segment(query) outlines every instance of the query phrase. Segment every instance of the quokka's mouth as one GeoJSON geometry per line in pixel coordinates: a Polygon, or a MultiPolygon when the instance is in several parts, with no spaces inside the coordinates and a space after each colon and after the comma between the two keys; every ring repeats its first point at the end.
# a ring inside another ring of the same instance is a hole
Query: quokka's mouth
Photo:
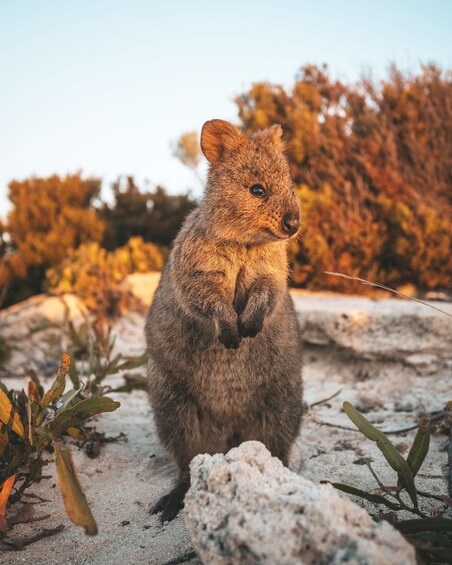
{"type": "Polygon", "coordinates": [[[291,238],[286,234],[277,234],[273,232],[270,228],[265,228],[265,232],[273,238],[271,239],[280,240],[286,240],[291,238]]]}

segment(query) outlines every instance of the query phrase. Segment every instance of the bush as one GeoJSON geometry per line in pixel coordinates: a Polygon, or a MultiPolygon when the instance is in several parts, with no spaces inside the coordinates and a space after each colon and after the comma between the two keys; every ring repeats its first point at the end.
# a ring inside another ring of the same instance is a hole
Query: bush
{"type": "Polygon", "coordinates": [[[394,286],[410,282],[421,288],[452,287],[452,221],[450,127],[452,116],[452,76],[432,65],[424,67],[418,75],[405,75],[392,66],[388,78],[377,85],[367,78],[351,86],[332,80],[326,67],[307,66],[302,68],[290,92],[277,84],[259,83],[236,99],[242,124],[249,133],[279,122],[283,127],[290,169],[303,206],[303,235],[291,249],[294,284],[317,288],[324,287],[347,291],[362,291],[342,280],[323,276],[323,270],[337,271],[394,286]]]}
{"type": "Polygon", "coordinates": [[[132,237],[141,236],[144,241],[166,246],[171,244],[187,214],[195,207],[196,203],[189,194],[175,195],[169,195],[162,187],[158,187],[153,191],[140,191],[135,182],[133,177],[129,176],[125,179],[120,178],[112,186],[114,198],[113,205],[106,204],[100,209],[100,213],[106,224],[106,230],[103,245],[106,249],[111,250],[123,245],[132,237]]]}
{"type": "Polygon", "coordinates": [[[91,178],[83,179],[80,174],[61,177],[56,175],[46,178],[35,177],[21,181],[12,180],[9,184],[9,196],[12,206],[5,225],[0,226],[0,287],[9,289],[8,294],[4,297],[6,305],[16,302],[40,291],[47,269],[60,263],[67,255],[69,251],[76,248],[86,241],[101,241],[106,226],[93,206],[95,199],[100,195],[101,179],[91,178]]]}
{"type": "Polygon", "coordinates": [[[126,245],[110,252],[103,248],[96,242],[92,242],[81,245],[78,249],[70,253],[66,260],[58,266],[47,271],[47,289],[54,294],[73,293],[80,297],[91,311],[102,313],[108,316],[114,315],[123,307],[125,298],[118,288],[118,284],[130,273],[162,270],[166,256],[162,249],[151,243],[145,243],[141,237],[134,237],[129,240],[126,245]]]}

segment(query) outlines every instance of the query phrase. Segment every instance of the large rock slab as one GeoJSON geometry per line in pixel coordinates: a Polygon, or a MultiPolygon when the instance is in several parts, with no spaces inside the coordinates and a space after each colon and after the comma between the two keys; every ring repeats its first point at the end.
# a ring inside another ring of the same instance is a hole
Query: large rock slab
{"type": "MultiPolygon", "coordinates": [[[[432,372],[445,365],[452,366],[452,318],[423,304],[407,300],[395,299],[371,299],[364,297],[338,295],[330,293],[318,294],[294,291],[293,296],[305,343],[330,350],[334,348],[355,359],[400,362],[422,372],[432,372]]],[[[452,315],[452,303],[430,302],[430,304],[447,312],[452,315]]]]}
{"type": "Polygon", "coordinates": [[[66,294],[62,296],[55,296],[37,295],[33,297],[0,311],[0,338],[5,341],[9,351],[6,375],[22,374],[24,371],[33,370],[42,375],[54,374],[54,362],[59,356],[59,350],[51,345],[50,335],[60,336],[62,332],[58,327],[62,328],[67,320],[71,320],[76,326],[89,314],[82,300],[72,294],[66,294]],[[42,330],[54,324],[56,329],[42,330]]]}
{"type": "Polygon", "coordinates": [[[342,496],[329,485],[315,484],[286,469],[260,442],[247,442],[225,454],[196,456],[191,465],[192,484],[185,501],[185,522],[195,549],[205,565],[263,564],[274,565],[328,564],[405,565],[416,563],[415,551],[401,535],[387,522],[375,523],[366,511],[342,496]]]}

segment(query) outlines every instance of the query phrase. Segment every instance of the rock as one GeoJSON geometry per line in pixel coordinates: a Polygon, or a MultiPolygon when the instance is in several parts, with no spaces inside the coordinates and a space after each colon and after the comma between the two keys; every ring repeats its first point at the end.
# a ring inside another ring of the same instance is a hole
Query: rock
{"type": "Polygon", "coordinates": [[[35,328],[46,322],[58,324],[63,324],[67,313],[69,320],[75,321],[82,318],[87,314],[87,310],[82,301],[76,296],[72,294],[66,294],[62,296],[55,296],[37,295],[0,311],[0,330],[1,334],[7,341],[10,339],[14,341],[29,337],[30,330],[35,328]]]}
{"type": "Polygon", "coordinates": [[[401,535],[387,522],[375,523],[366,511],[338,493],[331,485],[319,485],[300,477],[286,468],[259,442],[249,441],[225,454],[199,455],[191,463],[191,487],[185,499],[185,522],[195,549],[205,565],[263,564],[294,565],[299,564],[338,563],[377,565],[416,564],[415,551],[401,535]]]}
{"type": "Polygon", "coordinates": [[[416,370],[418,374],[426,374],[426,375],[435,373],[441,368],[443,364],[443,360],[434,355],[426,353],[417,353],[406,357],[405,362],[408,366],[412,366],[416,370]]]}
{"type": "Polygon", "coordinates": [[[149,306],[152,300],[155,291],[159,283],[161,273],[157,272],[150,272],[148,273],[134,273],[126,277],[120,284],[122,288],[131,292],[133,296],[141,301],[144,306],[149,306]]]}
{"type": "Polygon", "coordinates": [[[78,297],[72,294],[66,294],[62,296],[54,296],[38,295],[0,311],[0,336],[7,344],[11,354],[7,360],[7,373],[22,373],[22,371],[32,369],[42,375],[53,374],[58,362],[58,353],[49,343],[50,335],[59,336],[62,330],[52,329],[49,325],[63,326],[66,319],[70,320],[77,326],[88,313],[86,307],[78,297]]]}
{"type": "MultiPolygon", "coordinates": [[[[352,360],[358,359],[401,363],[422,374],[428,374],[436,371],[452,358],[452,319],[444,314],[417,302],[397,299],[383,299],[373,300],[363,297],[326,294],[311,294],[295,290],[292,294],[302,330],[305,344],[320,347],[331,352],[334,349],[343,353],[352,360]]],[[[432,302],[432,305],[452,314],[452,304],[432,302]]]]}

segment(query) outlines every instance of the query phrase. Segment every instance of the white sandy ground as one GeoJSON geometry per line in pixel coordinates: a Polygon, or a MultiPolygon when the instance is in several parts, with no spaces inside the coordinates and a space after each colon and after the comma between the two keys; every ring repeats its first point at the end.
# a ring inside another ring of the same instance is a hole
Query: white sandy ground
{"type": "MultiPolygon", "coordinates": [[[[36,515],[51,514],[46,521],[15,526],[10,537],[29,535],[42,527],[50,528],[64,523],[65,529],[53,536],[39,541],[19,552],[0,553],[0,564],[32,563],[36,565],[69,564],[115,565],[162,564],[189,552],[192,548],[181,514],[172,522],[162,527],[157,516],[150,516],[148,512],[151,504],[168,491],[176,477],[175,469],[157,438],[145,392],[110,395],[121,401],[121,407],[114,413],[103,415],[96,420],[97,429],[113,437],[124,431],[126,439],[104,445],[98,459],[90,459],[83,450],[72,447],[76,468],[99,527],[99,535],[89,538],[79,529],[71,524],[65,513],[52,465],[46,471],[53,477],[33,487],[31,492],[52,501],[34,506],[36,515]]],[[[356,372],[356,362],[323,348],[310,347],[305,352],[305,399],[308,404],[325,398],[342,388],[341,394],[328,403],[313,408],[306,417],[292,456],[291,469],[316,482],[323,479],[346,483],[365,489],[373,489],[377,486],[366,466],[358,463],[366,456],[374,459],[374,468],[385,483],[395,485],[396,479],[375,445],[358,433],[320,425],[320,421],[352,426],[341,410],[342,401],[347,400],[368,410],[366,416],[385,430],[406,427],[413,423],[421,412],[441,409],[452,394],[452,380],[447,366],[434,375],[421,376],[403,365],[373,364],[371,371],[356,372]],[[396,402],[410,411],[394,411],[396,402]]],[[[419,489],[442,495],[447,493],[446,473],[447,467],[446,436],[437,435],[432,438],[430,452],[417,481],[419,489]]],[[[131,313],[122,318],[115,327],[118,350],[128,354],[140,353],[144,347],[143,331],[144,315],[131,313]]],[[[391,436],[400,450],[406,455],[415,432],[391,436]]],[[[8,379],[8,387],[23,387],[23,381],[8,379]]],[[[393,301],[393,308],[405,308],[405,302],[393,301]]],[[[434,511],[435,506],[423,500],[424,509],[434,511]]],[[[189,564],[200,564],[195,557],[189,564]]]]}

